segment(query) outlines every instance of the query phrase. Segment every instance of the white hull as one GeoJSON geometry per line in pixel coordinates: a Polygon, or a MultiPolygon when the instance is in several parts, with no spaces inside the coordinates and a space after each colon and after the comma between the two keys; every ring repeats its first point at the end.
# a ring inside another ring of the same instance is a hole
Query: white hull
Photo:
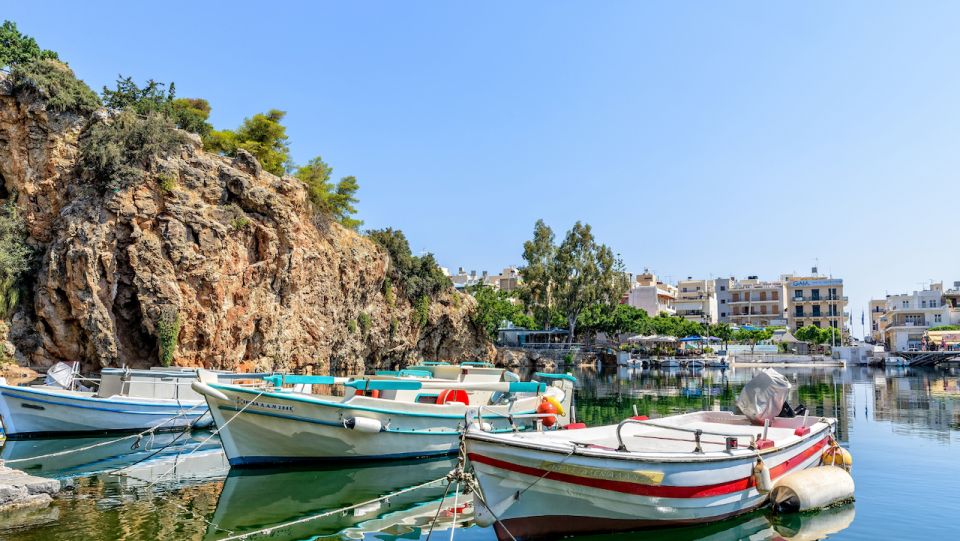
{"type": "MultiPolygon", "coordinates": [[[[562,534],[613,532],[708,522],[748,512],[766,503],[767,496],[756,489],[752,475],[756,454],[751,451],[692,453],[646,453],[620,452],[608,447],[597,450],[581,447],[574,453],[517,445],[522,438],[475,433],[470,431],[466,447],[484,498],[504,525],[495,525],[500,539],[509,538],[504,528],[519,539],[554,538],[562,534]]],[[[829,428],[821,428],[814,434],[786,441],[784,446],[759,452],[775,480],[788,473],[817,465],[828,439],[829,428]]],[[[604,428],[581,430],[586,441],[590,441],[590,431],[604,428]]]]}
{"type": "Polygon", "coordinates": [[[161,430],[175,430],[193,426],[209,426],[211,421],[203,400],[139,400],[132,398],[96,398],[88,394],[44,388],[21,387],[0,385],[0,416],[7,436],[12,438],[69,433],[98,433],[116,431],[134,432],[156,427],[161,430]]]}
{"type": "MultiPolygon", "coordinates": [[[[468,407],[458,403],[431,405],[399,402],[359,396],[354,396],[346,403],[299,393],[277,393],[213,384],[213,388],[227,397],[227,401],[211,395],[206,396],[225,451],[231,465],[239,465],[361,459],[401,459],[444,455],[456,452],[468,407]],[[383,428],[380,432],[365,432],[344,427],[344,421],[351,418],[362,418],[378,421],[383,428]]],[[[539,399],[519,399],[508,410],[506,406],[491,407],[493,411],[516,414],[532,414],[539,399]]],[[[511,427],[506,419],[485,413],[483,422],[492,424],[497,429],[506,430],[511,427]]]]}

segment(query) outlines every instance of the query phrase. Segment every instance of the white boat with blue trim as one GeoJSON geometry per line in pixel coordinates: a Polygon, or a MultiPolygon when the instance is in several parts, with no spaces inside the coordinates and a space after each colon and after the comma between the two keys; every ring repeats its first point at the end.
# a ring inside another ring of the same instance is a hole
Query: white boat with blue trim
{"type": "MultiPolygon", "coordinates": [[[[76,367],[62,363],[49,372],[46,382],[41,385],[18,386],[8,385],[0,377],[0,417],[7,437],[12,439],[71,434],[91,434],[115,432],[136,432],[149,429],[160,431],[209,426],[212,422],[204,399],[192,389],[191,385],[197,378],[197,369],[168,369],[134,370],[115,368],[102,369],[100,380],[79,377],[76,367]],[[96,390],[87,389],[85,385],[96,386],[96,390]]],[[[220,378],[231,375],[227,373],[212,373],[207,377],[220,378]]]]}
{"type": "Polygon", "coordinates": [[[266,378],[268,384],[259,387],[219,384],[202,373],[194,388],[205,395],[230,464],[239,465],[344,460],[396,459],[445,455],[457,452],[461,433],[465,428],[465,415],[469,411],[481,417],[485,427],[494,432],[511,432],[535,425],[539,419],[543,424],[560,425],[568,423],[575,379],[568,375],[537,374],[546,383],[518,381],[517,375],[501,369],[464,363],[460,365],[433,364],[395,373],[382,373],[357,379],[325,376],[274,376],[266,378]],[[349,391],[346,396],[298,392],[284,386],[289,385],[343,385],[349,391]]]}

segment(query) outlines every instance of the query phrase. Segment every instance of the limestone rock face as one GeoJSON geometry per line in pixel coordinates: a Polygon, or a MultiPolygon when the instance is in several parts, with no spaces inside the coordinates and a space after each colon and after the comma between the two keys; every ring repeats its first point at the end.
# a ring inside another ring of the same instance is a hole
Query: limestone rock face
{"type": "Polygon", "coordinates": [[[42,252],[30,302],[23,304],[11,325],[10,340],[17,346],[19,362],[42,367],[60,360],[81,360],[87,369],[123,365],[138,367],[159,364],[161,326],[175,330],[175,365],[269,370],[309,367],[316,372],[353,372],[374,366],[401,365],[420,358],[449,360],[488,359],[496,354],[483,332],[472,323],[473,298],[450,290],[431,303],[427,325],[418,326],[411,303],[399,293],[389,303],[383,292],[390,259],[385,251],[364,237],[335,223],[316,218],[308,209],[305,188],[296,178],[275,176],[263,170],[255,158],[245,152],[232,159],[203,152],[198,137],[156,162],[143,183],[113,193],[83,188],[77,165],[78,139],[90,119],[47,111],[42,103],[14,96],[0,79],[0,172],[5,195],[14,194],[27,222],[31,241],[42,252]]]}

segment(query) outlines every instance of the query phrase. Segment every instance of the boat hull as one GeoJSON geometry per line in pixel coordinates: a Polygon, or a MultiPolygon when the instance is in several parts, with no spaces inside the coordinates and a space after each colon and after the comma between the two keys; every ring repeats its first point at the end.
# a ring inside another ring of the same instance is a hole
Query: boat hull
{"type": "Polygon", "coordinates": [[[52,390],[0,385],[0,414],[7,437],[12,439],[71,434],[92,434],[114,432],[135,432],[152,428],[159,430],[180,430],[192,426],[200,428],[211,425],[212,420],[203,401],[181,401],[179,406],[176,401],[138,401],[134,399],[114,400],[91,397],[52,390]]]}
{"type": "MultiPolygon", "coordinates": [[[[208,395],[207,399],[227,457],[233,466],[330,461],[395,459],[441,456],[457,452],[467,407],[456,403],[411,411],[388,409],[390,401],[366,399],[363,405],[327,401],[293,393],[261,393],[255,390],[218,385],[211,385],[228,400],[208,395]],[[383,429],[377,432],[368,432],[346,428],[345,419],[360,418],[379,422],[383,429]],[[378,408],[377,402],[387,402],[378,408]]],[[[507,420],[485,418],[484,422],[503,430],[510,429],[507,420]]],[[[532,409],[518,409],[513,413],[533,413],[532,409]]]]}
{"type": "MultiPolygon", "coordinates": [[[[755,455],[707,462],[615,459],[563,454],[468,438],[467,449],[485,500],[501,522],[495,525],[500,539],[543,539],[578,533],[603,533],[695,524],[714,521],[748,512],[766,504],[767,496],[757,491],[752,476],[755,455]]],[[[774,480],[787,473],[817,465],[828,438],[824,433],[785,448],[762,454],[774,480]]]]}

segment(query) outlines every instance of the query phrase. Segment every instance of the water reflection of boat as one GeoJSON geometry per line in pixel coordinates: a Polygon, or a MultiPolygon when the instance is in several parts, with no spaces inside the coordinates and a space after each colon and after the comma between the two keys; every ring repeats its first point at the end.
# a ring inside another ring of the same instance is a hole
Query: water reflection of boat
{"type": "MultiPolygon", "coordinates": [[[[183,435],[167,432],[141,438],[131,437],[118,438],[114,436],[104,437],[53,438],[6,441],[0,451],[0,458],[13,467],[37,475],[48,477],[62,477],[82,475],[89,475],[124,467],[148,458],[161,457],[192,451],[210,434],[205,432],[193,432],[183,435]]],[[[220,449],[219,441],[215,438],[204,444],[199,451],[220,449]]]]}
{"type": "Polygon", "coordinates": [[[679,368],[680,364],[677,359],[670,357],[672,358],[666,358],[659,361],[659,367],[663,369],[668,368],[679,368]]]}
{"type": "MultiPolygon", "coordinates": [[[[330,469],[274,469],[232,470],[224,482],[212,523],[218,527],[239,534],[285,523],[294,520],[353,505],[442,477],[454,467],[455,459],[440,459],[427,461],[412,461],[360,467],[334,467],[330,469]]],[[[440,482],[387,500],[283,528],[284,539],[297,539],[321,535],[332,535],[365,522],[380,519],[376,529],[384,529],[395,522],[381,520],[393,516],[398,520],[409,518],[416,508],[440,500],[446,483],[440,482]]],[[[227,535],[211,526],[206,539],[214,539],[227,535]]]]}

